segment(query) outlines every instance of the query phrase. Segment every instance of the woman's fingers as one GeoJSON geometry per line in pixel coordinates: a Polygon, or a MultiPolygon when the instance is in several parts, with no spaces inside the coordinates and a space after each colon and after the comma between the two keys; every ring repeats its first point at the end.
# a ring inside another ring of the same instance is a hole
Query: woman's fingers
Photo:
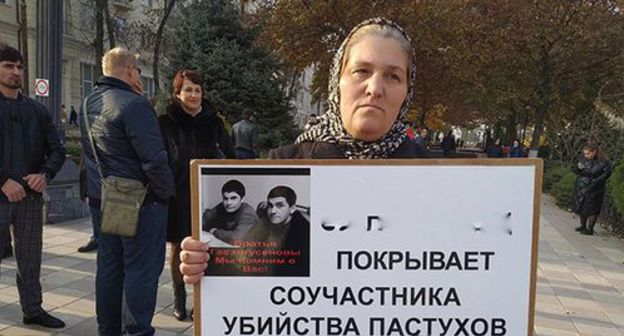
{"type": "Polygon", "coordinates": [[[182,249],[179,255],[181,263],[179,267],[180,271],[184,276],[184,282],[190,284],[197,283],[202,277],[210,256],[207,252],[208,246],[206,243],[196,240],[191,237],[186,237],[181,244],[182,249]]]}
{"type": "Polygon", "coordinates": [[[208,250],[208,245],[205,243],[199,240],[197,240],[189,236],[189,237],[184,238],[184,239],[181,244],[182,251],[183,250],[200,252],[198,251],[204,251],[204,252],[208,250]]]}

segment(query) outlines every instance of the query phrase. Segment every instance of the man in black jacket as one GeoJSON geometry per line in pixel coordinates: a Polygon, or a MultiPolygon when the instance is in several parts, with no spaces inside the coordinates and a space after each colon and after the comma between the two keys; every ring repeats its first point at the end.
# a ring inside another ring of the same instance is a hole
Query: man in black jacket
{"type": "MultiPolygon", "coordinates": [[[[164,266],[166,241],[167,201],[174,193],[174,184],[155,112],[151,104],[142,94],[142,85],[137,56],[122,48],[114,48],[104,55],[102,62],[104,76],[97,81],[94,92],[86,98],[86,108],[89,116],[94,116],[90,129],[103,177],[116,176],[141,181],[148,187],[148,193],[141,207],[136,235],[130,238],[100,232],[98,247],[96,281],[96,310],[99,335],[151,335],[155,332],[151,324],[155,308],[158,280],[164,266]]],[[[99,175],[94,154],[88,139],[83,144],[88,184],[87,196],[92,197],[100,196],[99,175]]]]}
{"type": "Polygon", "coordinates": [[[1,188],[0,199],[0,251],[4,251],[9,231],[9,225],[13,225],[15,255],[18,269],[17,283],[21,306],[24,316],[22,321],[26,324],[36,324],[50,328],[63,328],[65,324],[42,309],[42,291],[40,281],[43,218],[42,213],[42,193],[46,188],[49,181],[61,168],[65,159],[65,151],[53,122],[45,107],[20,92],[24,72],[23,59],[17,50],[4,44],[0,44],[0,184],[1,188]]]}

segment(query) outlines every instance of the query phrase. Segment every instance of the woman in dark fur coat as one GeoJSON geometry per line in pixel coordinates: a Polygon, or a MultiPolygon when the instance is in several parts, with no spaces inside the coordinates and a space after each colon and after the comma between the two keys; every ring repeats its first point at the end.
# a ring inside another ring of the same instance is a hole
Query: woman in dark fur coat
{"type": "Polygon", "coordinates": [[[179,269],[180,259],[179,260],[180,244],[183,238],[191,234],[189,164],[191,159],[203,159],[234,158],[234,150],[229,136],[225,130],[222,119],[216,114],[216,110],[203,96],[203,78],[199,72],[190,70],[182,70],[177,72],[172,84],[172,94],[167,109],[167,114],[159,117],[160,124],[176,186],[176,195],[169,202],[167,233],[167,239],[171,244],[171,255],[170,264],[175,295],[174,308],[174,315],[179,321],[187,318],[186,305],[186,292],[182,276],[179,269]]]}

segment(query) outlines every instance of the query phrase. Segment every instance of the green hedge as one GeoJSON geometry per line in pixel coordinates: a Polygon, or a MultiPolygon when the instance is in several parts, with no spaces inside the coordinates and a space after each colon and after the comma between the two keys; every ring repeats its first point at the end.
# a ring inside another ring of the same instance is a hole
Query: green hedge
{"type": "Polygon", "coordinates": [[[616,166],[615,166],[612,174],[607,183],[607,191],[611,198],[613,206],[615,207],[617,211],[620,216],[624,216],[624,163],[622,163],[616,166]]]}
{"type": "Polygon", "coordinates": [[[573,202],[575,182],[577,176],[572,172],[570,168],[561,168],[561,178],[556,182],[552,186],[551,193],[555,198],[558,206],[564,209],[568,209],[572,208],[573,202]]]}
{"type": "Polygon", "coordinates": [[[572,171],[569,166],[558,162],[554,162],[546,165],[544,174],[543,179],[543,192],[550,193],[552,192],[552,189],[557,182],[560,181],[563,175],[572,171]]]}

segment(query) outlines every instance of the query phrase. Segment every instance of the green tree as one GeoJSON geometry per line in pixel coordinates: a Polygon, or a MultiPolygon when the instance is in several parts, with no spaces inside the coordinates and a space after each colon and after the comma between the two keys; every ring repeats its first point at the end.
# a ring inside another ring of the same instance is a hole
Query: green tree
{"type": "Polygon", "coordinates": [[[581,113],[590,113],[601,88],[605,88],[603,97],[613,97],[623,92],[622,74],[624,34],[624,22],[619,1],[584,0],[520,1],[515,0],[375,1],[364,7],[359,0],[303,1],[269,0],[261,13],[267,22],[261,40],[275,50],[298,71],[312,64],[317,68],[312,88],[316,98],[322,100],[327,96],[327,75],[333,54],[350,28],[367,17],[384,16],[400,23],[412,37],[417,60],[416,87],[414,103],[422,124],[437,105],[445,107],[444,121],[451,124],[469,126],[483,123],[501,129],[501,136],[508,141],[518,136],[518,130],[533,129],[531,149],[536,149],[544,131],[551,134],[563,129],[581,113]]]}
{"type": "Polygon", "coordinates": [[[255,44],[258,26],[247,27],[241,22],[240,14],[230,1],[220,0],[195,0],[188,2],[180,3],[177,12],[171,18],[168,40],[173,42],[169,45],[168,61],[168,78],[172,78],[176,70],[185,68],[196,69],[202,72],[205,80],[205,93],[208,99],[212,100],[232,124],[240,119],[243,109],[250,108],[255,111],[260,132],[261,146],[266,149],[293,142],[298,131],[293,122],[290,101],[286,91],[288,77],[281,72],[280,64],[274,56],[262,47],[255,44]]]}

